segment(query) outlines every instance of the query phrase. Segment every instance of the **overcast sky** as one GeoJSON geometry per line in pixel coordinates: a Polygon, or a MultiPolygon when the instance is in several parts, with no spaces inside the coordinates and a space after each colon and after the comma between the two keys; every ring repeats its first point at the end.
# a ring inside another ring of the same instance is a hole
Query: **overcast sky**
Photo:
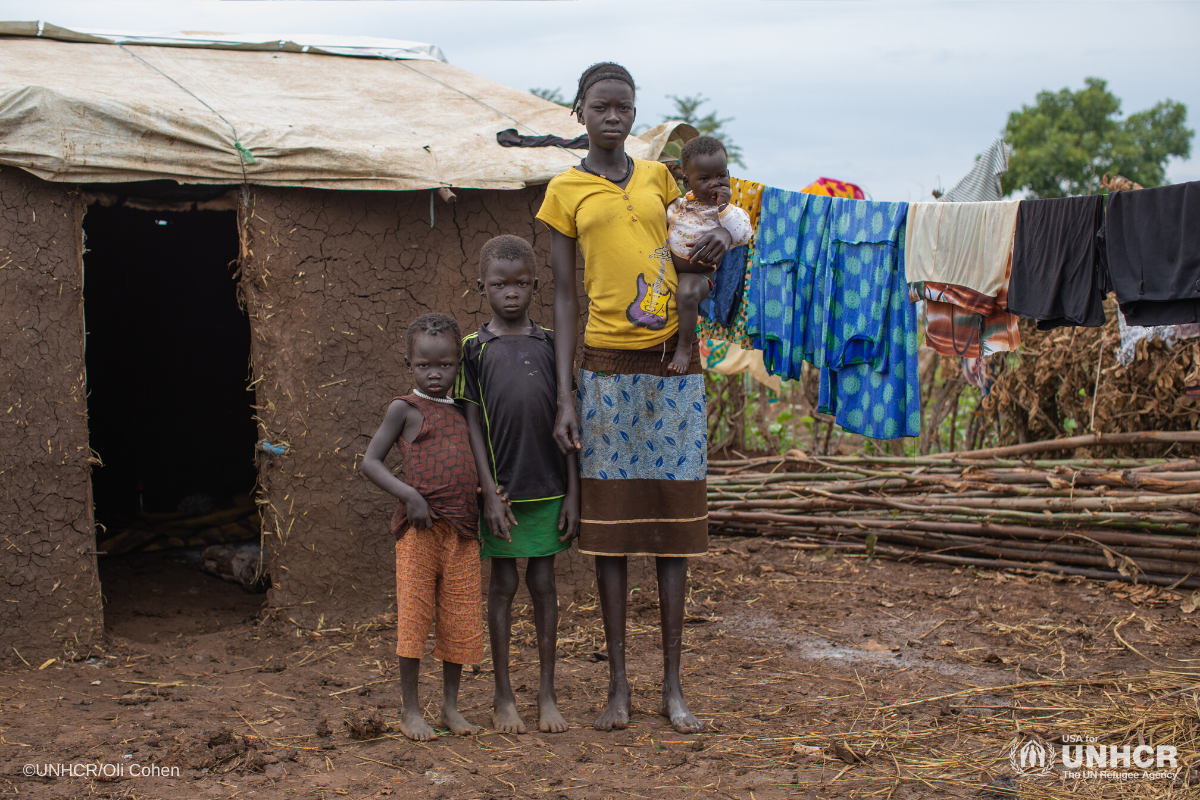
{"type": "MultiPolygon", "coordinates": [[[[1034,101],[1038,90],[1082,87],[1085,76],[1104,77],[1129,114],[1168,98],[1188,104],[1190,128],[1200,123],[1200,3],[1186,2],[685,2],[287,2],[158,0],[145,2],[0,0],[0,19],[39,19],[60,25],[142,31],[197,30],[264,33],[331,33],[404,39],[438,44],[452,64],[517,88],[558,87],[570,98],[580,72],[594,61],[615,60],[629,67],[639,85],[638,120],[656,125],[671,106],[665,95],[705,94],[719,114],[735,118],[726,128],[745,153],[743,176],[781,188],[798,189],[820,176],[856,182],[879,200],[923,200],[935,186],[951,187],[1003,128],[1009,112],[1034,101]]],[[[1168,179],[1175,182],[1200,179],[1200,157],[1169,163],[1168,179]]]]}

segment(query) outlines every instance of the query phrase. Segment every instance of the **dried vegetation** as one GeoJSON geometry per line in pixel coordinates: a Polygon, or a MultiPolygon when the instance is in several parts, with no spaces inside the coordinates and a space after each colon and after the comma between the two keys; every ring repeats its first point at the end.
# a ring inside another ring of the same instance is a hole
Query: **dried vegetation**
{"type": "MultiPolygon", "coordinates": [[[[1089,432],[1160,431],[1200,431],[1200,398],[1186,396],[1186,387],[1200,385],[1200,339],[1185,340],[1170,347],[1158,339],[1143,340],[1137,344],[1137,358],[1125,366],[1118,364],[1114,354],[1120,343],[1115,300],[1106,301],[1107,322],[1100,328],[1063,328],[1042,333],[1029,321],[1021,320],[1022,347],[1019,354],[1000,359],[995,385],[982,402],[981,411],[998,429],[997,443],[1003,445],[1089,432]]],[[[1157,448],[1117,449],[1091,455],[1200,455],[1200,445],[1163,446],[1157,448]]]]}

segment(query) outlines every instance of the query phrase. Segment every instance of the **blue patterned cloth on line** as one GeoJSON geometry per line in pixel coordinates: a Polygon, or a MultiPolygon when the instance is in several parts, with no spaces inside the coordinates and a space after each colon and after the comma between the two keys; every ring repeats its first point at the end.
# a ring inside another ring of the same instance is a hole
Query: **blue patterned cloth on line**
{"type": "Polygon", "coordinates": [[[608,480],[639,479],[692,481],[705,480],[707,471],[707,430],[703,375],[660,377],[641,374],[610,375],[580,370],[577,389],[577,405],[582,443],[579,460],[581,478],[608,480]]]}
{"type": "Polygon", "coordinates": [[[799,379],[803,361],[812,360],[815,341],[809,322],[813,303],[816,273],[824,258],[826,225],[831,197],[767,188],[763,194],[750,286],[747,330],[756,348],[764,351],[764,362],[771,373],[790,379],[799,379]]]}
{"type": "Polygon", "coordinates": [[[917,361],[918,336],[915,309],[908,297],[904,269],[904,238],[907,204],[835,198],[831,202],[826,257],[819,271],[819,295],[812,308],[824,315],[813,363],[820,368],[819,411],[834,415],[838,424],[847,430],[880,440],[920,435],[919,376],[917,361]]]}

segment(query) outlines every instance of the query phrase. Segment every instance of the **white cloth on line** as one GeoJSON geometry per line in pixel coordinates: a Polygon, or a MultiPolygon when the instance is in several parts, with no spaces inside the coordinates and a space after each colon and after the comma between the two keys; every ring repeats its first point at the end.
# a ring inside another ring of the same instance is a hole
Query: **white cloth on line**
{"type": "Polygon", "coordinates": [[[965,287],[990,297],[996,297],[1005,283],[1006,271],[1013,244],[1019,200],[987,202],[940,202],[914,203],[909,205],[906,227],[905,271],[907,282],[930,281],[965,287]]]}
{"type": "Polygon", "coordinates": [[[1124,314],[1118,311],[1118,319],[1120,342],[1117,352],[1117,362],[1125,367],[1137,358],[1137,344],[1144,339],[1159,338],[1169,346],[1179,341],[1200,336],[1200,323],[1192,323],[1181,325],[1149,326],[1131,326],[1127,324],[1124,314]]]}

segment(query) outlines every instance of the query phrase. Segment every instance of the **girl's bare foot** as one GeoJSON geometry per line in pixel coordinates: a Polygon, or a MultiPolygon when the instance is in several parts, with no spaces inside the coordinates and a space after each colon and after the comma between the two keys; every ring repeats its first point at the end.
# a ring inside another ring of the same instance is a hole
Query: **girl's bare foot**
{"type": "Polygon", "coordinates": [[[407,738],[417,741],[432,741],[438,738],[435,732],[424,719],[419,710],[404,709],[401,714],[399,725],[401,731],[407,738]]]}
{"type": "Polygon", "coordinates": [[[704,726],[690,711],[681,693],[676,689],[664,689],[662,706],[660,710],[661,715],[667,717],[676,731],[682,734],[696,733],[702,730],[704,726]]]}
{"type": "Polygon", "coordinates": [[[563,733],[570,727],[559,711],[553,696],[539,696],[538,706],[539,710],[539,731],[546,733],[563,733]]]}
{"type": "Polygon", "coordinates": [[[676,350],[672,359],[667,368],[668,371],[675,374],[687,374],[689,363],[691,359],[691,346],[686,347],[679,345],[676,350]]]}
{"type": "Polygon", "coordinates": [[[450,729],[453,733],[464,736],[478,733],[479,727],[471,724],[465,720],[457,709],[443,707],[439,715],[437,722],[440,726],[450,729]]]}
{"type": "Polygon", "coordinates": [[[627,682],[622,684],[610,687],[608,704],[604,712],[594,723],[594,729],[601,731],[622,730],[628,726],[631,703],[631,693],[627,682]]]}
{"type": "Polygon", "coordinates": [[[507,700],[495,699],[493,706],[492,715],[493,729],[512,734],[525,734],[527,730],[517,711],[513,700],[507,700]]]}

